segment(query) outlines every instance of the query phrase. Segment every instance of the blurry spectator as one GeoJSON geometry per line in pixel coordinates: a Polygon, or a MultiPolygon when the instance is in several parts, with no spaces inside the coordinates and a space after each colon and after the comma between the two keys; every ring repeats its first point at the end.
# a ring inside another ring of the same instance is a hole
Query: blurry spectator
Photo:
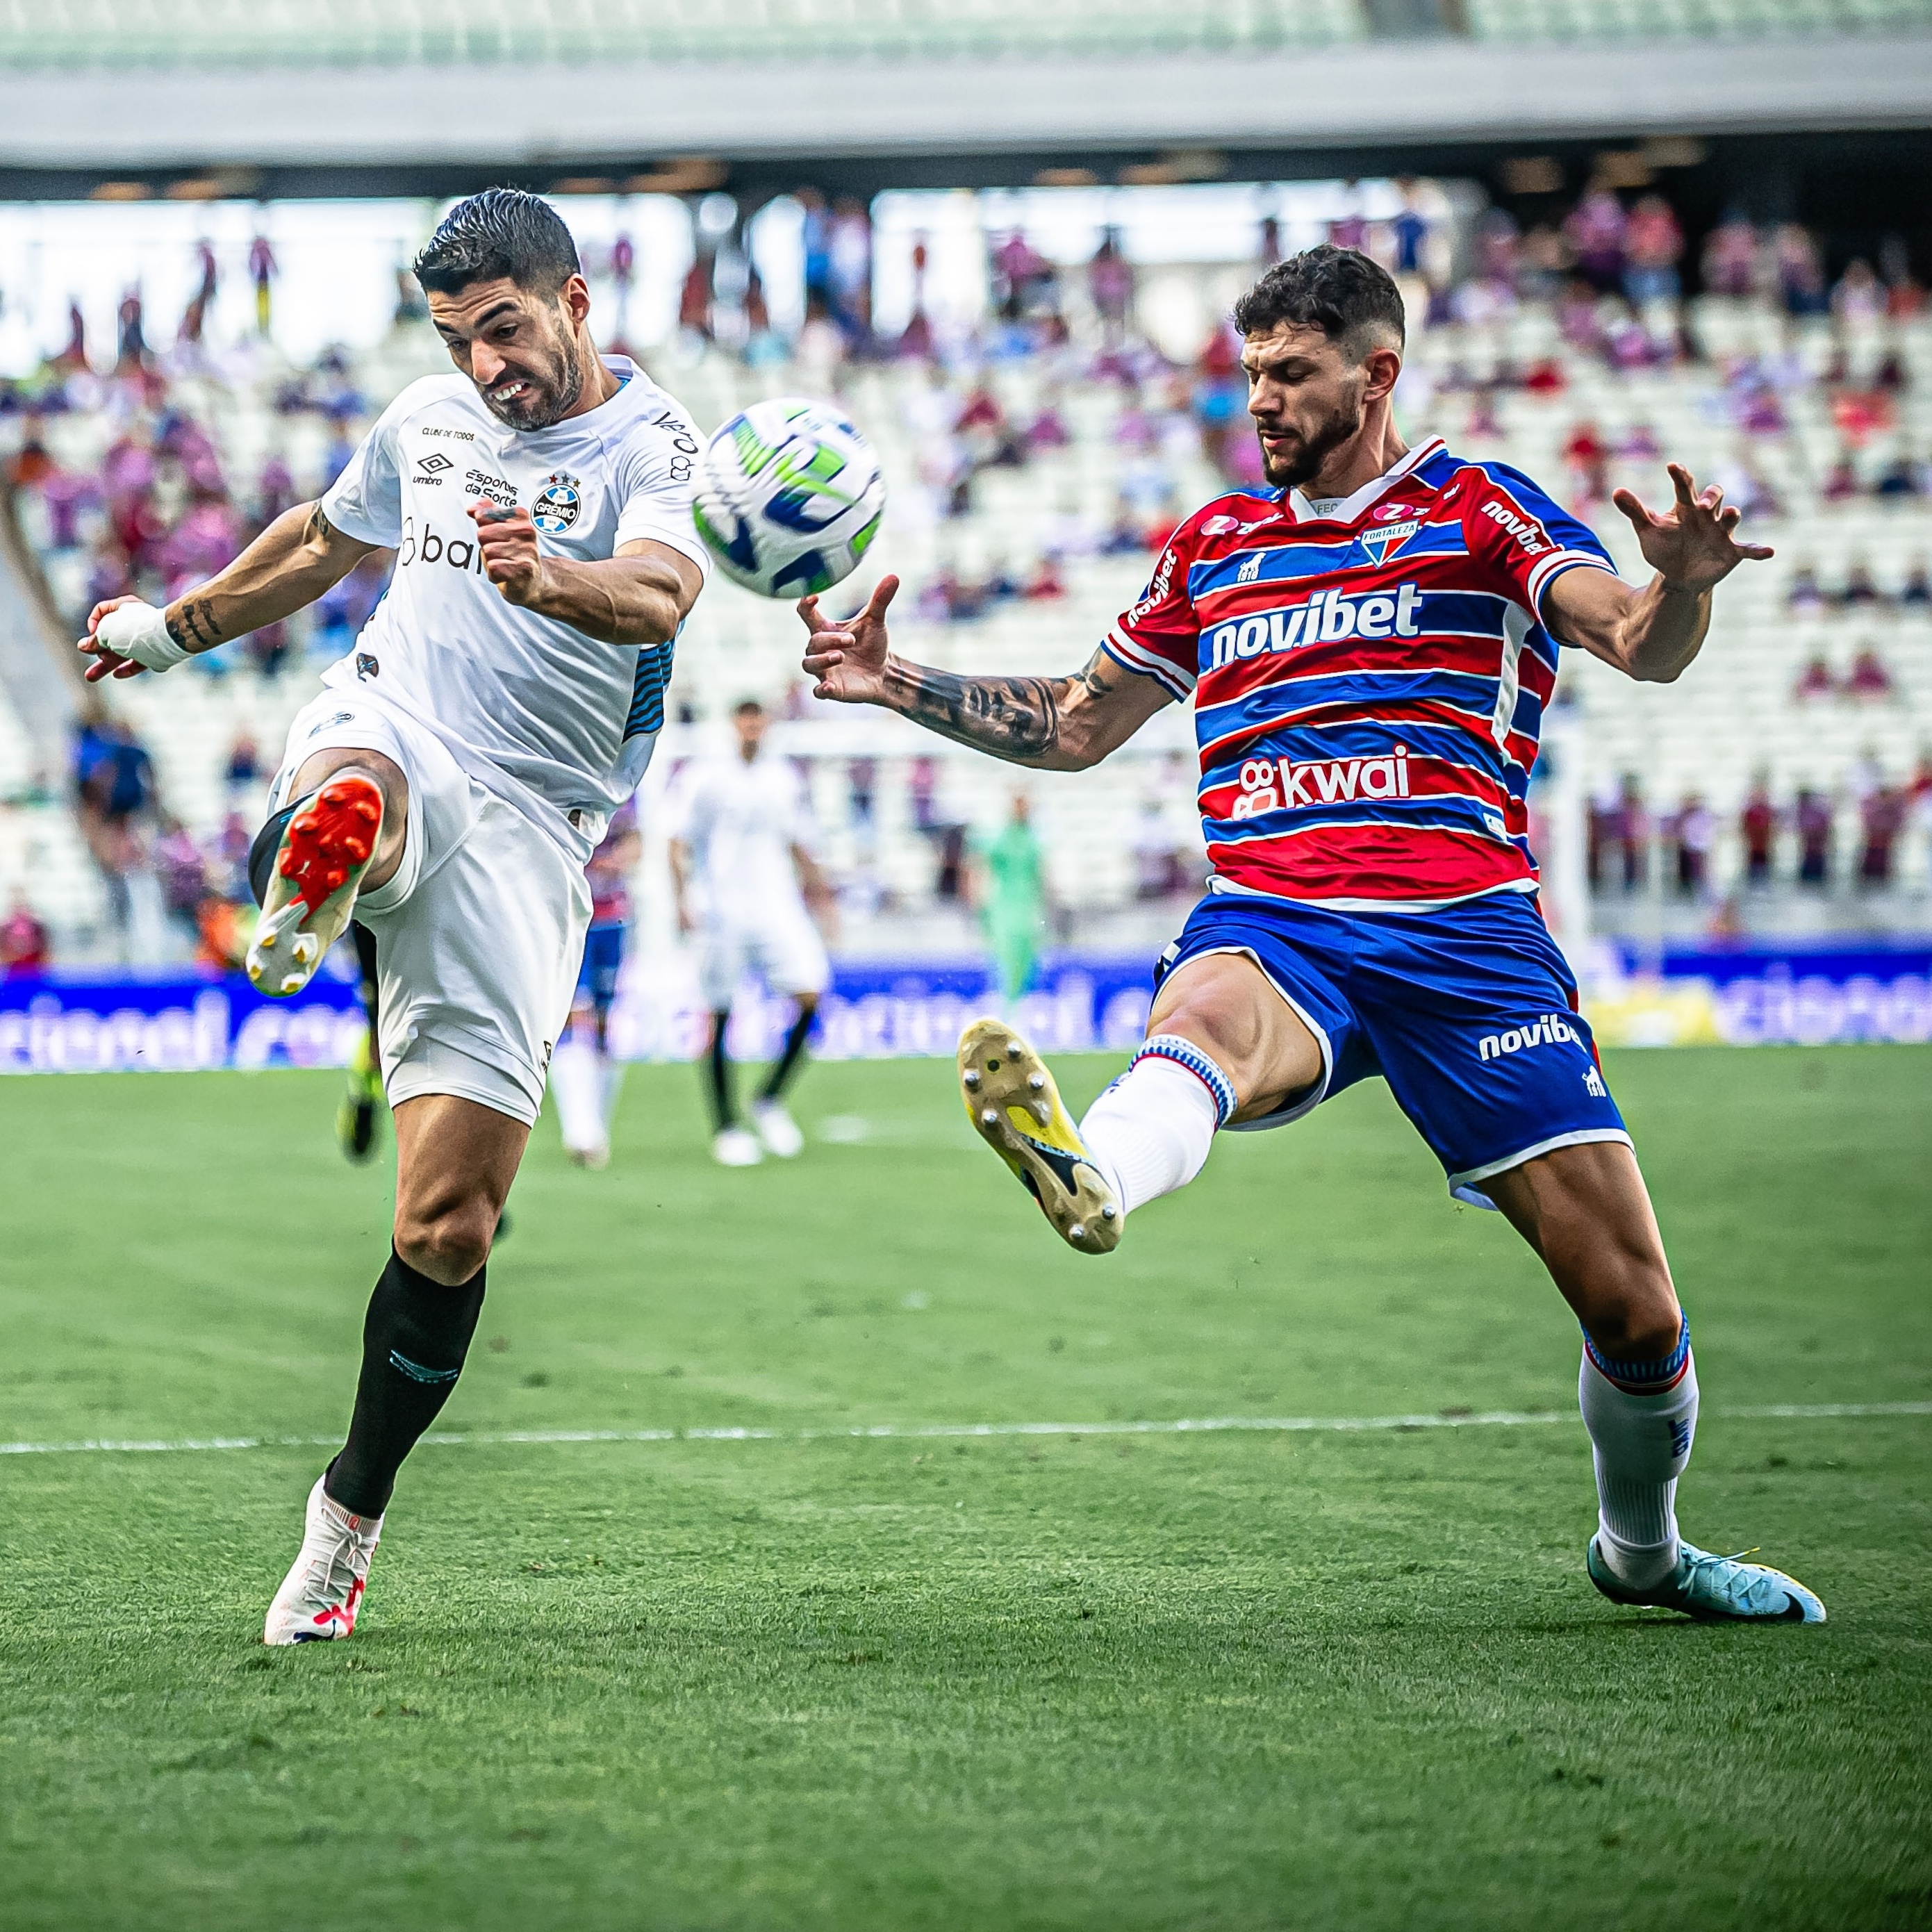
{"type": "Polygon", "coordinates": [[[1546,301],[1552,298],[1574,265],[1574,254],[1562,230],[1546,222],[1533,226],[1523,236],[1517,250],[1517,296],[1525,300],[1546,301]]]}
{"type": "Polygon", "coordinates": [[[294,479],[286,461],[280,453],[272,452],[264,460],[257,479],[256,500],[253,513],[258,527],[266,527],[297,501],[294,479]]]}
{"type": "Polygon", "coordinates": [[[1807,662],[1793,688],[1793,698],[1801,704],[1827,700],[1836,695],[1837,685],[1828,663],[1822,652],[1816,653],[1807,662]]]}
{"type": "Polygon", "coordinates": [[[1640,421],[1630,424],[1617,440],[1615,452],[1618,458],[1628,460],[1656,458],[1662,454],[1661,445],[1652,426],[1647,422],[1640,421]]]}
{"type": "Polygon", "coordinates": [[[1067,593],[1056,561],[1049,555],[1042,557],[1022,593],[1028,602],[1054,601],[1063,598],[1067,593]]]}
{"type": "Polygon", "coordinates": [[[1621,890],[1627,893],[1641,889],[1648,881],[1650,836],[1649,815],[1643,800],[1640,782],[1634,774],[1624,776],[1610,824],[1610,842],[1616,858],[1621,890]]]}
{"type": "Polygon", "coordinates": [[[1898,601],[1902,608],[1925,609],[1932,606],[1932,570],[1929,570],[1926,560],[1922,556],[1915,560],[1909,570],[1898,601]]]}
{"type": "Polygon", "coordinates": [[[1840,608],[1846,609],[1867,609],[1882,607],[1888,601],[1876,582],[1868,560],[1862,556],[1855,557],[1848,566],[1845,580],[1833,601],[1840,608]]]}
{"type": "Polygon", "coordinates": [[[1624,236],[1627,263],[1624,287],[1630,302],[1640,308],[1653,302],[1676,300],[1681,292],[1680,262],[1684,244],[1682,229],[1668,202],[1653,193],[1642,196],[1631,209],[1624,236]]]}
{"type": "Polygon", "coordinates": [[[248,270],[254,287],[255,315],[257,335],[266,340],[271,332],[272,318],[272,288],[278,266],[266,235],[258,231],[251,242],[248,258],[248,270]]]}
{"type": "Polygon", "coordinates": [[[1827,504],[1841,503],[1856,498],[1861,490],[1856,470],[1849,452],[1842,451],[1821,482],[1820,494],[1822,500],[1827,504]]]}
{"type": "Polygon", "coordinates": [[[125,376],[141,374],[148,362],[148,350],[145,338],[142,297],[137,285],[124,292],[118,310],[116,374],[125,376]]]}
{"type": "Polygon", "coordinates": [[[996,311],[1006,321],[1017,322],[1058,309],[1057,274],[1052,264],[1030,244],[1022,230],[1016,229],[992,250],[993,296],[996,311]]]}
{"type": "Polygon", "coordinates": [[[201,910],[202,901],[208,894],[206,862],[191,834],[178,820],[164,815],[152,850],[152,862],[160,888],[164,911],[191,949],[199,946],[202,935],[201,910]]]}
{"type": "Polygon", "coordinates": [[[1422,192],[1415,182],[1406,178],[1399,182],[1402,207],[1388,224],[1391,259],[1388,265],[1391,273],[1400,277],[1416,278],[1425,271],[1425,250],[1432,224],[1422,209],[1422,192]]]}
{"type": "Polygon", "coordinates": [[[1871,702],[1890,700],[1896,694],[1894,678],[1875,647],[1868,644],[1857,651],[1844,686],[1845,695],[1856,700],[1871,702]]]}
{"type": "Polygon", "coordinates": [[[1736,299],[1748,298],[1754,292],[1757,255],[1757,238],[1750,220],[1735,214],[1728,216],[1706,237],[1701,261],[1701,279],[1706,293],[1736,299]]]}
{"type": "Polygon", "coordinates": [[[1097,547],[1100,555],[1111,556],[1139,552],[1145,547],[1141,528],[1130,505],[1124,498],[1117,500],[1114,518],[1097,547]]]}
{"type": "Polygon", "coordinates": [[[1577,272],[1599,294],[1621,291],[1624,284],[1628,230],[1626,214],[1614,192],[1600,181],[1593,184],[1564,221],[1564,233],[1574,253],[1577,272]]]}
{"type": "Polygon", "coordinates": [[[1861,808],[1862,841],[1858,874],[1860,884],[1869,889],[1889,886],[1893,877],[1894,848],[1906,820],[1910,796],[1903,788],[1885,784],[1873,790],[1864,800],[1861,808]]]}
{"type": "Polygon", "coordinates": [[[48,928],[35,913],[17,887],[13,892],[8,915],[0,923],[0,974],[9,980],[29,977],[43,971],[51,962],[51,940],[48,928]]]}
{"type": "Polygon", "coordinates": [[[833,316],[850,342],[858,346],[870,339],[873,243],[872,226],[864,202],[854,197],[844,197],[835,203],[827,242],[830,290],[833,316]]]}
{"type": "Polygon", "coordinates": [[[849,761],[847,770],[848,821],[859,832],[870,834],[874,823],[878,776],[877,762],[872,758],[856,758],[849,761]]]}
{"type": "Polygon", "coordinates": [[[1715,833],[1715,817],[1698,794],[1687,794],[1678,810],[1669,821],[1667,834],[1672,854],[1675,889],[1680,896],[1702,899],[1708,883],[1708,856],[1715,833]]]}
{"type": "Polygon", "coordinates": [[[76,738],[73,769],[78,818],[82,835],[100,871],[107,898],[110,919],[124,956],[134,920],[130,875],[141,862],[142,854],[137,821],[154,803],[154,788],[152,760],[129,726],[106,714],[97,698],[82,713],[76,738]]]}
{"type": "Polygon", "coordinates": [[[1775,842],[1780,824],[1780,814],[1771,797],[1767,778],[1762,772],[1756,777],[1739,817],[1739,833],[1744,854],[1746,884],[1754,889],[1769,886],[1773,876],[1775,842]]]}
{"type": "Polygon", "coordinates": [[[1798,847],[1798,880],[1802,885],[1821,886],[1828,883],[1834,810],[1828,796],[1809,786],[1800,787],[1792,814],[1798,847]]]}
{"type": "Polygon", "coordinates": [[[231,746],[225,770],[225,782],[230,790],[244,790],[254,785],[260,777],[260,759],[257,742],[250,733],[244,730],[238,733],[231,746]]]}
{"type": "Polygon", "coordinates": [[[1574,426],[1561,452],[1570,471],[1574,490],[1584,503],[1602,501],[1607,494],[1607,468],[1610,452],[1593,422],[1581,422],[1574,426]]]}
{"type": "Polygon", "coordinates": [[[1788,222],[1778,228],[1772,242],[1772,262],[1778,298],[1786,314],[1796,318],[1824,314],[1828,306],[1822,266],[1816,243],[1808,231],[1799,224],[1788,222]]]}
{"type": "Polygon", "coordinates": [[[1926,493],[1925,470],[1901,450],[1880,474],[1874,486],[1874,494],[1879,499],[1895,501],[1907,500],[1926,493]]]}
{"type": "Polygon", "coordinates": [[[1135,282],[1134,270],[1123,252],[1120,230],[1110,225],[1103,230],[1100,242],[1088,266],[1089,296],[1102,326],[1103,339],[1110,343],[1118,342],[1124,334],[1132,308],[1135,282]]]}
{"type": "Polygon", "coordinates": [[[1852,260],[1832,292],[1830,307],[1835,320],[1841,322],[1856,325],[1875,322],[1886,313],[1886,290],[1869,262],[1862,258],[1852,260]]]}
{"type": "Polygon", "coordinates": [[[1580,353],[1594,353],[1602,347],[1604,336],[1598,311],[1598,295],[1589,282],[1580,278],[1574,278],[1566,284],[1556,304],[1555,317],[1563,340],[1580,353]]]}

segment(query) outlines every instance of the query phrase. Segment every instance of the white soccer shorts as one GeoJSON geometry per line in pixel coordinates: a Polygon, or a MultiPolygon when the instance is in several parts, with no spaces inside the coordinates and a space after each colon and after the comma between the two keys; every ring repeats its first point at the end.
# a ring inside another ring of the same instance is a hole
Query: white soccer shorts
{"type": "Polygon", "coordinates": [[[740,917],[728,922],[709,921],[701,931],[698,960],[700,988],[709,1011],[727,1010],[742,978],[748,970],[757,975],[773,993],[793,996],[821,994],[830,981],[830,965],[824,941],[802,903],[777,907],[755,918],[740,917]]]}
{"type": "Polygon", "coordinates": [[[355,914],[376,937],[378,964],[380,1064],[391,1106],[428,1094],[453,1094],[532,1125],[540,1112],[550,1054],[568,1015],[592,907],[582,868],[532,820],[467,774],[433,731],[399,710],[356,692],[326,690],[293,720],[270,809],[286,803],[298,768],[318,750],[342,748],[378,750],[402,769],[410,791],[404,858],[393,879],[358,898],[355,914]]]}

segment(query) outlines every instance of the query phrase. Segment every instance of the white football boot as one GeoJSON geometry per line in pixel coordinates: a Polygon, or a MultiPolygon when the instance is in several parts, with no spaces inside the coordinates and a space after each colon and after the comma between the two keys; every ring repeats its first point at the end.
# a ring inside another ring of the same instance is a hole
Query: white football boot
{"type": "Polygon", "coordinates": [[[782,1102],[772,1098],[754,1101],[751,1111],[756,1132],[766,1150],[776,1157],[790,1160],[801,1153],[805,1144],[803,1134],[782,1102]]]}
{"type": "Polygon", "coordinates": [[[760,1163],[764,1156],[758,1140],[752,1132],[740,1125],[722,1129],[714,1137],[712,1149],[713,1157],[719,1164],[729,1167],[747,1167],[760,1163]]]}
{"type": "Polygon", "coordinates": [[[380,1538],[382,1518],[357,1516],[326,1496],[320,1477],[308,1496],[302,1548],[269,1607],[264,1629],[264,1644],[274,1646],[346,1638],[352,1633],[362,1600],[368,1568],[380,1538]]]}

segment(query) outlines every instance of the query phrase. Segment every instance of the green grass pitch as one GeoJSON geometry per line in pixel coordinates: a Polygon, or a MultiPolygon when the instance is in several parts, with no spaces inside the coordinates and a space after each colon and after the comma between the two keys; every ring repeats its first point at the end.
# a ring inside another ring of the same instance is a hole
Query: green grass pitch
{"type": "MultiPolygon", "coordinates": [[[[1460,1210],[1382,1088],[1355,1090],[1292,1132],[1226,1139],[1196,1187],[1141,1214],[1110,1261],[1067,1253],[967,1130],[941,1064],[818,1066],[800,1090],[807,1129],[845,1116],[796,1163],[728,1173],[708,1162],[690,1069],[632,1071],[610,1172],[578,1172],[539,1127],[448,1431],[763,1428],[768,1439],[426,1444],[405,1472],[353,1642],[268,1653],[258,1633],[325,1451],[312,1447],[0,1456],[0,1924],[49,1928],[871,1928],[1924,1926],[1932,1922],[1931,1414],[1782,1420],[1725,1412],[1776,1403],[1910,1404],[1932,1396],[1932,1052],[1856,1048],[1614,1058],[1696,1333],[1706,1411],[1681,1514],[1706,1547],[1759,1546],[1825,1596],[1822,1629],[1711,1628],[1607,1605],[1582,1574],[1594,1500],[1574,1399],[1577,1333],[1530,1257],[1496,1217],[1460,1210]],[[1443,1413],[1559,1410],[1546,1424],[1319,1433],[841,1438],[860,1425],[1443,1413]]],[[[364,1300],[386,1250],[388,1172],[347,1168],[330,1138],[334,1075],[24,1080],[0,1084],[6,1197],[0,1266],[0,1440],[334,1436],[346,1420],[364,1300]]],[[[1066,1070],[1082,1101],[1112,1071],[1098,1059],[1066,1070]]]]}

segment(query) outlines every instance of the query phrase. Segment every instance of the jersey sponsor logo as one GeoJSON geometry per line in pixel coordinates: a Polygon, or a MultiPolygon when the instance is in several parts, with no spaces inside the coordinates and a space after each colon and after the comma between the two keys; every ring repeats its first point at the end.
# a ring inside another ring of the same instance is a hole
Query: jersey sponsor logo
{"type": "Polygon", "coordinates": [[[1265,812],[1319,805],[1410,796],[1407,747],[1399,744],[1390,754],[1377,758],[1295,763],[1286,758],[1256,758],[1244,760],[1240,776],[1242,790],[1229,814],[1240,820],[1265,812]]]}
{"type": "Polygon", "coordinates": [[[441,438],[469,442],[475,441],[475,433],[466,430],[434,426],[423,426],[418,432],[424,438],[441,438]]]}
{"type": "Polygon", "coordinates": [[[1354,638],[1371,640],[1419,636],[1419,588],[1414,582],[1395,586],[1393,595],[1382,593],[1350,598],[1331,588],[1301,604],[1225,623],[1203,634],[1210,669],[1220,669],[1232,662],[1318,643],[1336,643],[1354,638]]]}
{"type": "Polygon", "coordinates": [[[567,532],[579,519],[583,502],[580,480],[561,470],[548,476],[532,507],[532,518],[538,530],[546,535],[560,536],[567,532]]]}
{"type": "Polygon", "coordinates": [[[1404,502],[1396,502],[1381,505],[1372,512],[1372,520],[1379,523],[1390,523],[1413,517],[1417,514],[1416,507],[1404,502]]]}
{"type": "Polygon", "coordinates": [[[1244,521],[1227,514],[1217,514],[1205,520],[1200,526],[1201,535],[1210,537],[1232,535],[1246,535],[1278,520],[1280,513],[1277,510],[1253,520],[1244,521]]]}
{"type": "Polygon", "coordinates": [[[1554,548],[1540,526],[1532,520],[1520,517],[1501,502],[1492,501],[1481,506],[1481,513],[1502,526],[1516,542],[1528,556],[1538,556],[1554,548]]]}
{"type": "MultiPolygon", "coordinates": [[[[1532,1050],[1548,1046],[1581,1042],[1581,1036],[1570,1023],[1567,1015],[1546,1013],[1530,1025],[1483,1036],[1478,1043],[1480,1060],[1485,1062],[1522,1051],[1532,1050]]],[[[1585,1078],[1587,1088],[1593,1076],[1597,1081],[1592,1091],[1600,1095],[1607,1093],[1593,1064],[1585,1078]]]]}
{"type": "Polygon", "coordinates": [[[1126,614],[1124,621],[1130,626],[1145,616],[1168,595],[1174,562],[1174,552],[1171,546],[1164,551],[1156,571],[1138,602],[1126,614]]]}
{"type": "Polygon", "coordinates": [[[480,547],[468,538],[447,538],[425,523],[419,533],[414,518],[405,520],[404,538],[396,555],[398,568],[422,563],[442,563],[464,572],[473,568],[482,574],[484,568],[480,547]]]}
{"type": "Polygon", "coordinates": [[[518,500],[514,485],[506,478],[473,468],[466,472],[465,495],[478,497],[506,508],[515,509],[518,500]]]}

